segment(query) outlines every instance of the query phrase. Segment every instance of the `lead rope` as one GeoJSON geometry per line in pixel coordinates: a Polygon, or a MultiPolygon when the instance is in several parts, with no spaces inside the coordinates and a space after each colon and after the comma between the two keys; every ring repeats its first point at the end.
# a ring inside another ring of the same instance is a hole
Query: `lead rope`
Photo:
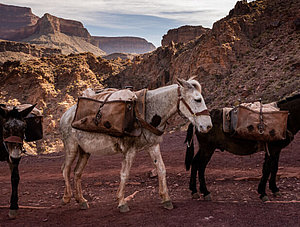
{"type": "Polygon", "coordinates": [[[194,136],[196,131],[195,127],[193,127],[193,131],[192,136],[189,144],[189,141],[187,141],[187,147],[190,148],[193,143],[194,136]]]}

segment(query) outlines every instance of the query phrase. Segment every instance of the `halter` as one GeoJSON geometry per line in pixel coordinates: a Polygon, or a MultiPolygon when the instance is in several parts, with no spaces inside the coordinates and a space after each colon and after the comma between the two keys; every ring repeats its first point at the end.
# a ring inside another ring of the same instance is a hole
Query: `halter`
{"type": "Polygon", "coordinates": [[[192,110],[188,104],[183,98],[181,94],[180,87],[179,85],[177,90],[178,92],[177,110],[180,115],[181,115],[181,112],[179,108],[180,108],[180,102],[182,102],[193,116],[196,117],[194,116],[199,116],[203,115],[210,116],[208,109],[206,109],[200,112],[196,112],[196,113],[192,110]]]}
{"type": "MultiPolygon", "coordinates": [[[[185,117],[181,112],[179,108],[180,106],[180,102],[181,102],[186,106],[189,111],[194,117],[196,116],[205,115],[210,116],[208,109],[206,109],[200,112],[194,113],[190,107],[187,103],[183,98],[181,95],[180,88],[178,85],[178,96],[177,107],[177,111],[179,114],[181,116],[185,118],[185,117]]],[[[162,135],[164,131],[158,129],[141,118],[139,116],[138,119],[142,126],[143,127],[147,129],[156,135],[160,136],[162,135]]]]}
{"type": "Polygon", "coordinates": [[[3,139],[3,145],[7,153],[9,153],[6,143],[7,142],[21,144],[22,148],[22,153],[26,153],[26,151],[23,146],[23,139],[21,137],[17,136],[10,136],[8,137],[3,139]]]}
{"type": "Polygon", "coordinates": [[[14,143],[23,144],[23,141],[21,137],[17,136],[10,136],[6,138],[2,141],[7,142],[9,142],[14,143]]]}

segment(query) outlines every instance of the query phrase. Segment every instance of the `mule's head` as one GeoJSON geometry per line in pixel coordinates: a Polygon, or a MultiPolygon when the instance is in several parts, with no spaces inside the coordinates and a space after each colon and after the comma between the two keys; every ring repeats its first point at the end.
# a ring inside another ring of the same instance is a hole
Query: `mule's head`
{"type": "Polygon", "coordinates": [[[25,136],[26,122],[24,118],[32,111],[35,106],[36,105],[33,105],[19,112],[18,109],[15,108],[11,110],[7,110],[1,107],[0,108],[0,115],[2,118],[2,128],[3,140],[4,146],[8,153],[10,158],[19,159],[21,156],[23,149],[23,141],[25,136]]]}
{"type": "Polygon", "coordinates": [[[187,81],[181,79],[177,79],[179,86],[179,99],[179,110],[197,129],[200,132],[207,133],[212,127],[212,122],[207,109],[205,102],[201,93],[201,85],[195,80],[191,79],[187,81]]]}

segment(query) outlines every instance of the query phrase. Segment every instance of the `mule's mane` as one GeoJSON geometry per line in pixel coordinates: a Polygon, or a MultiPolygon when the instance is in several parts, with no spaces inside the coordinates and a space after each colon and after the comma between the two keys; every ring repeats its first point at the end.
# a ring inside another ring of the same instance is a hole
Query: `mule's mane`
{"type": "Polygon", "coordinates": [[[188,82],[194,86],[196,90],[197,89],[201,94],[201,87],[200,83],[192,78],[187,81],[188,82]]]}
{"type": "Polygon", "coordinates": [[[285,98],[277,102],[279,103],[276,104],[280,104],[278,105],[282,104],[298,99],[300,99],[300,93],[298,94],[296,94],[292,96],[288,97],[285,98]]]}

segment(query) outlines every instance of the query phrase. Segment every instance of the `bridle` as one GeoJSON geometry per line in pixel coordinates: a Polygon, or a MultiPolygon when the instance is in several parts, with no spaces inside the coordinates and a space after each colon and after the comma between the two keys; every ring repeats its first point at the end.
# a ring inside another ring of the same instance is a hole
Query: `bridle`
{"type": "Polygon", "coordinates": [[[178,112],[182,117],[182,114],[179,108],[180,108],[180,102],[182,102],[186,107],[192,115],[192,116],[196,117],[194,116],[199,116],[203,115],[210,116],[210,114],[208,110],[209,109],[202,110],[204,111],[197,112],[195,113],[184,99],[181,94],[180,87],[179,85],[177,90],[178,92],[177,110],[178,112]]]}

